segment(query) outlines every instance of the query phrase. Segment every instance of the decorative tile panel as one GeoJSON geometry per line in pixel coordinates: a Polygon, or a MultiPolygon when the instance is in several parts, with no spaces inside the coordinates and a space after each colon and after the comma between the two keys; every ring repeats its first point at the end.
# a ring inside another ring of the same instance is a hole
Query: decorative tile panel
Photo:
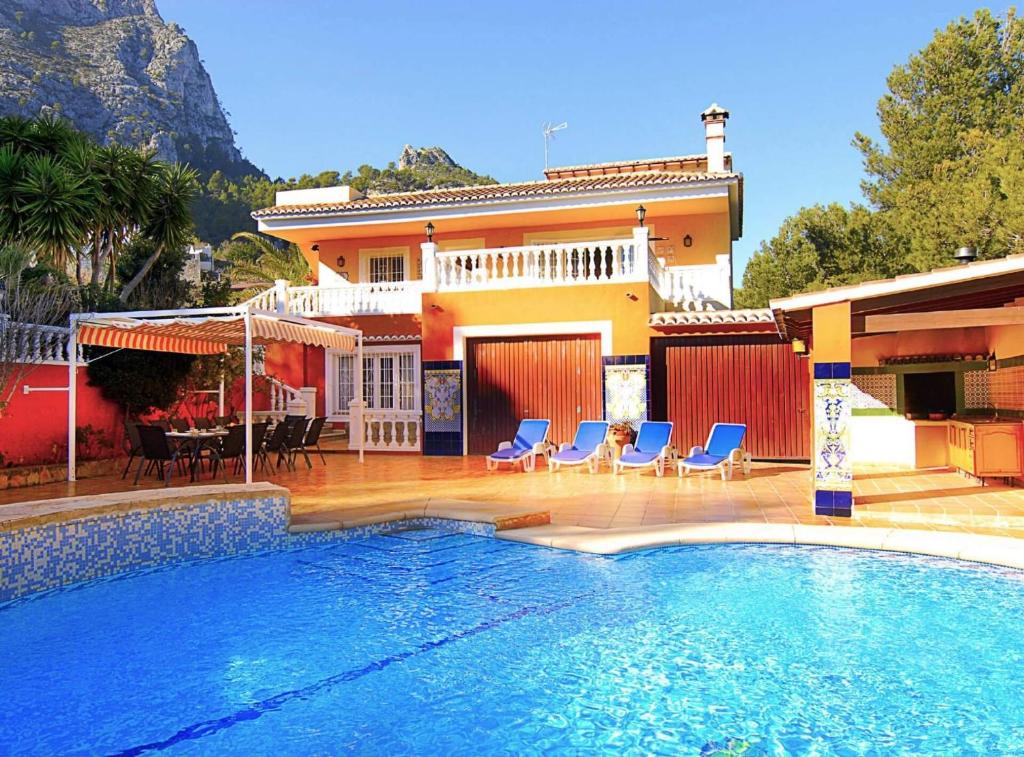
{"type": "Polygon", "coordinates": [[[425,370],[424,388],[425,430],[430,431],[462,431],[462,382],[461,371],[457,369],[425,370]]]}
{"type": "Polygon", "coordinates": [[[963,372],[964,394],[964,407],[969,409],[993,408],[990,392],[990,380],[991,372],[987,370],[976,370],[963,372]]]}
{"type": "Polygon", "coordinates": [[[814,401],[815,419],[813,455],[814,463],[815,513],[821,515],[850,516],[852,508],[852,488],[853,474],[850,453],[850,422],[852,413],[850,363],[820,363],[814,365],[814,401]]]}
{"type": "Polygon", "coordinates": [[[648,356],[616,356],[604,358],[603,374],[605,419],[613,423],[626,422],[637,428],[640,422],[648,419],[650,394],[649,383],[648,356]]]}
{"type": "Polygon", "coordinates": [[[884,373],[882,374],[857,374],[852,376],[851,399],[851,405],[853,409],[887,409],[895,411],[897,406],[897,377],[895,373],[884,373]]]}
{"type": "Polygon", "coordinates": [[[442,455],[461,456],[463,452],[463,410],[462,406],[463,384],[461,361],[425,361],[423,365],[424,455],[442,455]]]}
{"type": "Polygon", "coordinates": [[[1024,411],[1024,366],[1016,366],[1004,367],[1000,366],[998,370],[990,373],[990,406],[1002,411],[1024,411]]]}

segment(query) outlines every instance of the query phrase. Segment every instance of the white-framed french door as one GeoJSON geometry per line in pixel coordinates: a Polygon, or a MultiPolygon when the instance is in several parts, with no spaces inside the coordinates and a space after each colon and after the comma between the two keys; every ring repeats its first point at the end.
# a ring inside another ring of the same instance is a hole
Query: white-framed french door
{"type": "MultiPolygon", "coordinates": [[[[363,400],[365,404],[366,450],[419,451],[421,447],[422,405],[420,345],[372,345],[363,347],[363,400]]],[[[356,355],[333,350],[325,350],[325,397],[328,419],[332,422],[349,422],[349,404],[354,397],[355,383],[356,355]]]]}

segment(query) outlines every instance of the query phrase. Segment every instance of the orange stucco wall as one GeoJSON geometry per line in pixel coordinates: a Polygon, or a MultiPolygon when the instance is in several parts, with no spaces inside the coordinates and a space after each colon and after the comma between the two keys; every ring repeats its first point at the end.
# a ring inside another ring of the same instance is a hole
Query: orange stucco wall
{"type": "Polygon", "coordinates": [[[423,360],[452,360],[453,344],[453,327],[458,326],[515,324],[520,323],[552,323],[570,321],[612,321],[612,351],[616,355],[646,354],[649,347],[648,326],[650,292],[647,283],[580,286],[578,290],[586,294],[575,298],[568,296],[565,289],[559,287],[511,290],[428,294],[423,297],[423,360]]]}
{"type": "MultiPolygon", "coordinates": [[[[670,265],[714,264],[716,255],[731,252],[728,212],[657,217],[649,212],[646,224],[652,228],[652,236],[665,238],[654,242],[656,254],[670,265]],[[687,234],[692,238],[692,247],[684,247],[683,239],[687,234]]],[[[392,235],[319,240],[319,262],[337,272],[346,274],[352,283],[360,281],[360,249],[408,248],[410,264],[406,278],[417,279],[421,277],[420,260],[420,245],[425,239],[421,232],[410,235],[392,235]],[[344,266],[337,265],[339,257],[344,258],[344,266]]],[[[434,241],[441,245],[462,240],[483,240],[483,248],[494,248],[524,245],[529,234],[619,227],[628,229],[636,224],[635,216],[609,211],[609,216],[600,220],[526,225],[496,228],[482,228],[460,232],[446,232],[439,228],[434,241]]],[[[308,261],[312,261],[314,253],[304,249],[308,261]]]]}
{"type": "Polygon", "coordinates": [[[1024,326],[994,326],[986,328],[988,343],[990,351],[995,353],[998,358],[1002,359],[1024,355],[1024,326]]]}

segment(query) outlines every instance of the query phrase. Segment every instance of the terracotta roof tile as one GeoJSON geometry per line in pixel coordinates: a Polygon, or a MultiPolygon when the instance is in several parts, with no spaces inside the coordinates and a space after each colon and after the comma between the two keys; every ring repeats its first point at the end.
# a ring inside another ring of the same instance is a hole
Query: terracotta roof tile
{"type": "Polygon", "coordinates": [[[700,173],[649,171],[513,183],[438,189],[413,192],[376,195],[341,203],[274,206],[252,212],[252,218],[266,218],[344,214],[364,211],[423,206],[441,206],[585,192],[615,191],[630,188],[741,179],[738,173],[700,173]]]}

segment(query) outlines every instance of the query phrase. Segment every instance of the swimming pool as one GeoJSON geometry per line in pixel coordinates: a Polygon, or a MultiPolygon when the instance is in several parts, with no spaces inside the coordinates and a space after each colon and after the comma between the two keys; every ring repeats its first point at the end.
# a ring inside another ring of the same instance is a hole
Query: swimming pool
{"type": "Polygon", "coordinates": [[[390,753],[603,752],[801,754],[1024,752],[1024,642],[1020,634],[1024,597],[1024,573],[926,558],[810,547],[746,546],[678,547],[611,557],[588,556],[432,529],[393,532],[325,546],[177,566],[94,582],[0,606],[0,754],[180,752],[258,754],[390,753]]]}

